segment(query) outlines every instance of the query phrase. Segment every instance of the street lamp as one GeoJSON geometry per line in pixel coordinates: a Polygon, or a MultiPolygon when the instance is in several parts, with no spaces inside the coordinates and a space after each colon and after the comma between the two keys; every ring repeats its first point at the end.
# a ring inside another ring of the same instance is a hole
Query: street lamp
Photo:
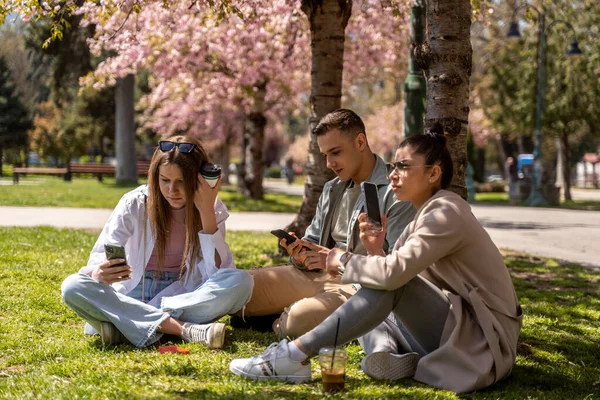
{"type": "Polygon", "coordinates": [[[547,205],[547,202],[543,195],[541,181],[543,170],[541,143],[541,127],[545,89],[545,63],[546,41],[546,31],[549,31],[556,24],[561,23],[567,26],[573,34],[571,43],[566,53],[566,56],[578,56],[583,54],[579,47],[577,42],[574,28],[569,22],[562,20],[558,20],[551,23],[546,30],[545,25],[546,12],[540,12],[536,7],[526,4],[516,8],[512,14],[510,26],[507,38],[520,38],[521,36],[516,18],[517,13],[524,8],[528,8],[534,10],[538,15],[538,60],[537,73],[538,77],[537,88],[536,111],[536,126],[534,134],[534,164],[531,193],[529,199],[530,206],[540,206],[547,205]]]}
{"type": "Polygon", "coordinates": [[[417,64],[414,53],[414,47],[421,45],[423,42],[425,27],[425,4],[424,0],[416,0],[411,10],[411,23],[410,28],[411,44],[409,50],[409,72],[406,79],[404,89],[405,93],[404,118],[404,136],[407,137],[417,134],[423,134],[423,119],[425,108],[426,84],[425,78],[422,71],[417,64]]]}

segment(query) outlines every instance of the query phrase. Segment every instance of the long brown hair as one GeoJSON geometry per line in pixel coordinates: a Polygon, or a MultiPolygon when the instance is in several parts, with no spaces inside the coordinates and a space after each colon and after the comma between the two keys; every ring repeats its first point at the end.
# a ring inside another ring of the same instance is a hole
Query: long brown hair
{"type": "Polygon", "coordinates": [[[157,251],[158,261],[158,271],[162,270],[165,258],[165,251],[169,236],[170,221],[172,216],[171,208],[166,199],[162,196],[159,185],[159,175],[160,165],[178,165],[182,172],[187,212],[185,221],[186,231],[185,248],[181,264],[181,273],[187,261],[192,265],[196,261],[200,248],[198,233],[203,228],[199,212],[194,205],[194,196],[198,183],[198,174],[203,163],[209,161],[207,153],[198,139],[183,135],[171,137],[165,140],[173,142],[183,142],[196,144],[196,148],[190,153],[183,153],[179,151],[179,147],[174,147],[171,151],[163,152],[157,147],[152,158],[148,174],[148,186],[149,190],[148,205],[148,213],[157,251]]]}

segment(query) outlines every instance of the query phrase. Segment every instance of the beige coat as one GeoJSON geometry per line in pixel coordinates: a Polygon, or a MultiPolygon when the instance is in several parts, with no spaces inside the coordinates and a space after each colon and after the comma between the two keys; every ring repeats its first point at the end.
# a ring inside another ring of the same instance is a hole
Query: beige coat
{"type": "Polygon", "coordinates": [[[485,388],[510,374],[516,355],[517,342],[522,321],[522,314],[510,276],[501,255],[487,233],[474,216],[468,204],[456,194],[441,189],[418,210],[413,222],[408,225],[396,243],[394,251],[387,256],[370,257],[355,255],[348,261],[342,282],[346,283],[355,282],[369,288],[384,290],[398,289],[418,274],[443,290],[451,301],[451,309],[445,324],[439,348],[420,359],[414,378],[427,384],[459,393],[485,388]]]}

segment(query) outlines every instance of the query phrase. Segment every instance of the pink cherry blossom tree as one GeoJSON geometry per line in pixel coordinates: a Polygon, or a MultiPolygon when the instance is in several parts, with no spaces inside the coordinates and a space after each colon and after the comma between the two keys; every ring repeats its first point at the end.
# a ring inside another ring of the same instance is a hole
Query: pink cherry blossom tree
{"type": "Polygon", "coordinates": [[[280,119],[290,108],[301,106],[298,94],[307,88],[307,75],[304,68],[308,46],[308,34],[307,23],[300,11],[298,2],[291,0],[259,1],[239,6],[243,19],[236,13],[220,15],[208,7],[191,7],[186,3],[178,3],[166,8],[158,4],[146,4],[143,11],[134,15],[125,7],[107,20],[102,20],[101,5],[88,3],[79,11],[86,14],[87,22],[97,24],[98,36],[90,44],[91,49],[98,54],[103,51],[114,55],[106,59],[93,74],[84,78],[83,83],[97,87],[114,84],[117,78],[144,68],[149,69],[151,93],[138,104],[144,111],[144,123],[165,136],[181,131],[227,143],[232,136],[243,132],[242,167],[238,176],[239,186],[246,195],[258,199],[262,198],[263,154],[265,131],[268,122],[280,119]]]}
{"type": "MultiPolygon", "coordinates": [[[[143,124],[164,135],[187,131],[213,143],[230,144],[242,134],[242,167],[239,182],[244,192],[255,198],[262,197],[264,129],[295,108],[304,107],[300,94],[310,92],[311,127],[325,114],[340,106],[343,70],[345,90],[357,82],[365,82],[386,74],[394,74],[405,68],[406,22],[408,6],[400,1],[381,2],[374,0],[339,1],[259,0],[253,2],[233,1],[205,2],[107,0],[100,2],[82,1],[76,12],[85,14],[85,20],[96,26],[96,35],[89,45],[94,53],[108,56],[95,72],[81,79],[83,84],[96,87],[115,84],[119,79],[143,69],[149,70],[151,92],[137,104],[143,112],[143,124]],[[313,51],[312,86],[310,90],[310,69],[311,39],[313,51]],[[343,22],[341,29],[332,30],[336,18],[343,22]]],[[[309,147],[309,176],[306,194],[308,201],[299,213],[308,217],[298,224],[297,232],[302,232],[312,214],[325,181],[330,177],[313,138],[309,147]]],[[[42,7],[47,14],[60,12],[53,3],[42,7]]]]}

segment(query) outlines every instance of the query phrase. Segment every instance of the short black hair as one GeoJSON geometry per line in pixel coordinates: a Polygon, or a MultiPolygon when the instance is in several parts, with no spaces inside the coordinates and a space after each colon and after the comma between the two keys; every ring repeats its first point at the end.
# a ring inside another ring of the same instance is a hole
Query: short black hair
{"type": "Polygon", "coordinates": [[[399,148],[403,148],[409,146],[417,154],[422,155],[425,159],[425,164],[430,165],[439,164],[442,170],[441,183],[441,188],[445,189],[450,185],[453,175],[453,165],[451,155],[446,145],[446,138],[441,124],[436,123],[424,134],[419,134],[411,136],[405,139],[400,143],[399,148]]]}
{"type": "Polygon", "coordinates": [[[320,136],[325,134],[334,129],[337,129],[344,134],[355,137],[360,133],[364,133],[366,136],[366,131],[365,126],[361,118],[354,112],[348,109],[338,109],[324,116],[312,131],[315,136],[320,136]]]}

